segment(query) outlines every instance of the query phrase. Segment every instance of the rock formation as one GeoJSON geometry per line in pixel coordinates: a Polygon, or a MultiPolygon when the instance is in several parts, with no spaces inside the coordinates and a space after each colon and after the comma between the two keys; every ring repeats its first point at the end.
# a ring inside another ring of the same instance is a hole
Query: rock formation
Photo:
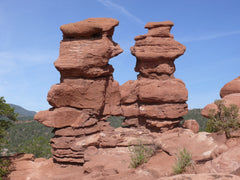
{"type": "MultiPolygon", "coordinates": [[[[235,104],[240,109],[240,76],[238,77],[224,85],[220,92],[220,95],[225,105],[228,107],[232,104],[235,104]]],[[[216,104],[215,103],[211,103],[211,104],[206,105],[201,112],[202,116],[209,118],[209,110],[212,109],[216,110],[217,113],[218,109],[218,108],[216,104]]],[[[239,111],[239,116],[240,114],[240,110],[239,111]]]]}
{"type": "Polygon", "coordinates": [[[132,54],[137,57],[137,63],[135,69],[136,72],[140,72],[136,81],[128,81],[120,87],[121,97],[121,105],[123,113],[126,118],[124,125],[135,126],[143,125],[152,130],[159,132],[176,127],[181,120],[183,115],[187,114],[188,108],[186,102],[188,99],[188,93],[182,80],[174,78],[175,67],[174,60],[185,52],[186,47],[174,40],[170,32],[173,25],[172,21],[167,21],[163,22],[148,22],[145,27],[149,30],[146,35],[142,35],[135,37],[136,43],[131,49],[132,54]]]}
{"type": "Polygon", "coordinates": [[[53,127],[55,135],[51,140],[53,158],[55,162],[77,164],[87,164],[90,159],[88,155],[90,150],[96,152],[98,148],[113,148],[124,147],[126,151],[129,145],[137,144],[140,138],[144,144],[151,145],[154,143],[150,131],[155,131],[160,132],[176,127],[182,118],[187,112],[187,103],[188,93],[184,83],[180,80],[174,78],[173,74],[175,70],[174,60],[185,52],[185,47],[174,40],[170,32],[173,23],[169,21],[157,23],[148,23],[146,26],[149,30],[148,34],[135,37],[136,43],[131,50],[133,55],[137,56],[137,64],[135,70],[139,73],[137,81],[130,80],[121,86],[112,78],[113,68],[109,63],[109,59],[121,53],[122,49],[112,39],[114,27],[118,25],[118,21],[111,18],[91,18],[82,21],[61,26],[60,28],[63,34],[63,39],[60,44],[60,51],[58,59],[53,63],[61,75],[60,83],[52,86],[48,94],[48,101],[52,108],[48,110],[38,112],[35,116],[36,120],[49,127],[53,127]],[[126,119],[123,124],[125,126],[134,126],[138,129],[122,129],[114,130],[106,120],[110,116],[117,116],[124,115],[126,119]]]}
{"type": "Polygon", "coordinates": [[[90,18],[79,22],[67,24],[60,27],[63,34],[63,39],[60,44],[60,49],[59,58],[53,63],[61,75],[61,79],[60,83],[52,86],[47,99],[52,108],[38,113],[34,118],[46,126],[54,128],[55,137],[51,139],[53,157],[55,161],[63,163],[84,163],[84,152],[89,145],[99,146],[99,132],[104,130],[109,131],[113,130],[108,123],[103,120],[103,114],[121,115],[120,102],[119,82],[114,81],[112,75],[113,71],[113,67],[108,64],[109,59],[120,54],[122,50],[119,45],[112,40],[112,36],[114,31],[114,27],[118,25],[118,20],[110,18],[90,18]]]}

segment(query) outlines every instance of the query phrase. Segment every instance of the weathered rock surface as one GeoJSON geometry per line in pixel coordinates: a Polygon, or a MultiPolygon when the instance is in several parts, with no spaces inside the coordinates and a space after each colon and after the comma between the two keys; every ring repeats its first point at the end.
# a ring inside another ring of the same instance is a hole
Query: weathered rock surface
{"type": "Polygon", "coordinates": [[[186,103],[181,103],[177,104],[170,104],[152,105],[141,105],[140,108],[140,115],[144,117],[160,119],[175,119],[184,116],[188,111],[187,107],[188,107],[186,103]]]}
{"type": "Polygon", "coordinates": [[[48,94],[47,100],[53,108],[36,114],[35,119],[49,127],[53,127],[55,135],[51,140],[51,143],[54,162],[68,164],[83,164],[90,159],[84,156],[90,146],[101,148],[127,147],[137,143],[139,138],[147,145],[153,145],[153,138],[150,134],[151,131],[158,132],[164,132],[177,126],[187,112],[188,108],[186,102],[188,99],[188,93],[186,88],[184,82],[179,79],[174,78],[175,67],[174,60],[178,57],[183,54],[186,48],[175,40],[170,33],[171,28],[174,24],[170,21],[162,22],[150,22],[146,26],[149,32],[145,35],[135,37],[136,42],[132,49],[132,54],[136,56],[137,62],[135,70],[140,73],[137,80],[133,81],[131,80],[120,86],[118,82],[114,80],[112,74],[114,70],[109,63],[109,59],[120,54],[122,50],[119,45],[112,41],[112,36],[114,31],[114,27],[118,25],[118,21],[111,18],[91,18],[76,23],[72,23],[61,26],[61,30],[63,34],[63,39],[60,44],[60,50],[58,59],[53,63],[61,75],[60,83],[52,86],[48,94]],[[126,118],[123,123],[124,126],[133,128],[133,130],[122,129],[114,130],[105,119],[111,116],[123,116],[126,118]]]}
{"type": "Polygon", "coordinates": [[[140,73],[137,80],[127,82],[120,87],[121,99],[121,106],[123,113],[126,118],[123,124],[131,126],[139,126],[143,125],[148,128],[155,131],[162,132],[177,126],[180,121],[181,117],[188,113],[188,108],[186,102],[188,99],[188,92],[183,81],[179,79],[174,78],[175,67],[174,60],[178,57],[183,54],[186,48],[182,45],[173,39],[173,35],[169,34],[173,24],[170,20],[163,22],[151,22],[146,24],[145,28],[150,29],[146,35],[142,35],[135,37],[135,44],[131,49],[132,54],[136,57],[137,61],[135,71],[140,73]]]}
{"type": "Polygon", "coordinates": [[[51,89],[48,94],[48,103],[54,107],[66,107],[68,106],[77,108],[82,109],[92,109],[98,112],[103,108],[104,104],[107,81],[107,79],[105,78],[91,79],[84,79],[80,78],[76,79],[65,79],[62,83],[55,85],[52,86],[51,89]]]}
{"type": "Polygon", "coordinates": [[[227,95],[231,94],[240,93],[240,76],[238,77],[224,85],[220,92],[220,94],[221,98],[225,97],[227,95]]]}
{"type": "Polygon", "coordinates": [[[78,22],[74,23],[70,23],[65,25],[62,25],[60,28],[65,38],[84,37],[88,37],[98,33],[107,32],[108,32],[114,29],[114,27],[118,25],[119,24],[118,20],[111,18],[88,18],[88,19],[78,22]]]}
{"type": "MultiPolygon", "coordinates": [[[[63,127],[69,126],[77,128],[78,127],[85,127],[89,122],[90,121],[92,122],[93,120],[91,119],[89,120],[90,116],[83,111],[78,110],[74,108],[68,107],[60,107],[62,108],[57,108],[44,111],[41,111],[36,114],[35,119],[43,124],[48,127],[62,128],[63,127]]],[[[96,119],[94,122],[96,123],[97,121],[96,119]]]]}
{"type": "Polygon", "coordinates": [[[139,91],[139,98],[140,102],[151,103],[179,103],[186,102],[188,99],[188,92],[186,88],[184,83],[181,80],[177,79],[170,79],[161,81],[153,79],[143,78],[138,81],[139,91]]]}
{"type": "MultiPolygon", "coordinates": [[[[212,134],[203,132],[196,134],[187,129],[178,128],[165,132],[161,134],[157,133],[152,133],[148,130],[144,128],[117,128],[114,132],[102,133],[97,137],[103,145],[102,147],[88,146],[85,151],[66,149],[53,149],[54,159],[63,162],[71,162],[80,164],[85,162],[83,166],[55,164],[52,158],[47,160],[43,158],[35,159],[33,155],[25,155],[18,156],[12,159],[14,171],[8,177],[13,180],[30,179],[38,180],[43,179],[49,180],[56,179],[66,180],[71,179],[82,179],[86,180],[95,179],[99,180],[102,179],[110,180],[115,179],[124,179],[143,180],[148,179],[152,180],[163,179],[191,179],[195,180],[210,179],[240,179],[238,172],[240,167],[239,152],[239,143],[229,148],[222,148],[226,146],[224,136],[216,134],[212,134]],[[147,147],[151,147],[155,149],[155,153],[148,161],[137,168],[130,168],[131,157],[128,146],[139,144],[140,140],[147,147]],[[188,168],[184,174],[174,176],[172,167],[176,164],[176,153],[183,148],[190,152],[194,161],[194,168],[188,168]],[[212,153],[218,151],[218,156],[212,156],[212,153]]],[[[77,143],[75,148],[94,142],[94,138],[90,138],[89,142],[77,141],[71,144],[77,143]]],[[[62,142],[58,140],[60,144],[62,142]]]]}
{"type": "Polygon", "coordinates": [[[118,55],[123,51],[117,43],[113,42],[112,37],[114,31],[114,27],[118,25],[118,20],[110,18],[90,18],[79,22],[67,24],[60,27],[63,34],[63,39],[60,44],[60,50],[58,59],[53,63],[61,75],[60,83],[52,86],[48,94],[48,103],[54,107],[51,109],[37,113],[35,119],[47,126],[54,128],[55,137],[51,139],[51,143],[54,162],[65,163],[73,163],[82,164],[85,162],[84,157],[84,153],[88,146],[101,146],[100,137],[100,132],[109,132],[114,129],[104,119],[110,115],[122,115],[122,110],[120,106],[121,96],[118,82],[114,81],[112,74],[114,70],[112,66],[108,63],[110,58],[118,55]]]}
{"type": "Polygon", "coordinates": [[[185,51],[186,50],[185,46],[174,40],[172,35],[170,35],[170,31],[173,24],[171,21],[166,21],[164,22],[151,22],[146,25],[145,28],[149,29],[149,30],[148,34],[140,36],[135,37],[136,42],[134,47],[131,48],[131,53],[135,56],[140,60],[145,61],[158,61],[161,59],[166,59],[173,60],[177,58],[182,55],[185,51]]]}
{"type": "Polygon", "coordinates": [[[198,133],[199,131],[199,125],[197,121],[192,119],[190,120],[188,120],[184,121],[183,126],[183,127],[191,130],[195,133],[198,133]]]}

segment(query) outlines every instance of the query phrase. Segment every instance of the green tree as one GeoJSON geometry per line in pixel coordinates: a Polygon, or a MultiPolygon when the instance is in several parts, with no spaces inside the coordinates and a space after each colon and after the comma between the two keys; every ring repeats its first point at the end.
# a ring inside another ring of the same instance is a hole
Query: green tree
{"type": "Polygon", "coordinates": [[[216,100],[214,103],[217,105],[218,109],[217,113],[216,110],[212,109],[210,109],[209,114],[209,119],[207,123],[207,131],[210,132],[224,132],[227,138],[230,138],[231,136],[231,132],[234,130],[238,129],[240,125],[240,121],[238,113],[239,110],[237,106],[233,104],[232,104],[228,107],[225,106],[223,100],[216,100]]]}
{"type": "Polygon", "coordinates": [[[11,108],[11,106],[7,104],[4,98],[5,97],[0,97],[0,151],[1,153],[2,144],[6,143],[6,139],[5,141],[4,136],[6,135],[6,131],[13,123],[11,122],[16,121],[17,121],[17,118],[18,114],[16,113],[14,113],[14,108],[11,108]]]}
{"type": "Polygon", "coordinates": [[[51,153],[51,146],[49,144],[49,139],[45,138],[47,137],[39,136],[41,137],[35,137],[31,140],[27,141],[25,145],[22,150],[22,152],[29,154],[34,154],[35,156],[35,157],[39,158],[41,157],[50,158],[52,154],[51,153]]]}

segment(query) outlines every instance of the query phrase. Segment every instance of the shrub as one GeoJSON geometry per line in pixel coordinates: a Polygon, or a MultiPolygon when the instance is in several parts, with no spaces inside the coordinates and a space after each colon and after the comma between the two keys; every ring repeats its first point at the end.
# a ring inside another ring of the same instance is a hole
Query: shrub
{"type": "Polygon", "coordinates": [[[8,174],[9,174],[10,170],[9,171],[10,161],[9,160],[1,159],[0,160],[0,180],[8,174]]]}
{"type": "Polygon", "coordinates": [[[216,100],[214,103],[217,105],[218,109],[217,113],[214,109],[211,109],[209,112],[209,119],[207,123],[207,131],[210,132],[224,132],[227,138],[228,138],[232,137],[230,133],[234,130],[238,129],[240,125],[240,121],[238,113],[239,110],[237,106],[233,104],[232,104],[228,107],[225,106],[223,100],[216,100]]]}
{"type": "Polygon", "coordinates": [[[129,145],[129,150],[131,154],[131,158],[130,167],[135,168],[142,164],[147,162],[151,156],[155,153],[155,148],[154,148],[151,146],[147,146],[142,143],[142,141],[139,141],[138,145],[130,146],[129,145]]]}
{"type": "Polygon", "coordinates": [[[108,118],[107,121],[110,122],[110,126],[114,127],[115,128],[121,127],[124,119],[126,118],[122,116],[112,116],[108,118]]]}
{"type": "Polygon", "coordinates": [[[184,148],[183,150],[179,151],[178,155],[177,153],[176,156],[176,163],[173,167],[173,170],[174,174],[180,174],[186,171],[186,167],[194,165],[193,164],[192,157],[190,153],[184,148]]]}

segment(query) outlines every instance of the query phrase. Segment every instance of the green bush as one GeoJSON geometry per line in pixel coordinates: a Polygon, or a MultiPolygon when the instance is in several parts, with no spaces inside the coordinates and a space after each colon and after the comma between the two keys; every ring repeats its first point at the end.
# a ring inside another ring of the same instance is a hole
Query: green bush
{"type": "Polygon", "coordinates": [[[152,146],[147,146],[142,143],[142,141],[139,141],[138,145],[130,146],[129,145],[129,150],[131,154],[131,158],[130,167],[135,168],[142,164],[147,162],[151,156],[155,153],[155,148],[151,147],[152,146]]]}
{"type": "Polygon", "coordinates": [[[179,151],[178,155],[177,153],[176,156],[176,160],[177,160],[175,165],[173,166],[173,170],[174,174],[180,174],[186,171],[186,169],[188,166],[192,166],[193,164],[192,157],[190,153],[184,148],[183,150],[179,151]]]}
{"type": "Polygon", "coordinates": [[[0,180],[8,174],[9,174],[10,170],[9,171],[10,161],[9,160],[1,159],[0,160],[0,180]]]}
{"type": "Polygon", "coordinates": [[[126,118],[122,116],[112,116],[108,118],[107,121],[110,122],[110,126],[114,127],[115,128],[121,127],[124,119],[126,118]]]}
{"type": "Polygon", "coordinates": [[[218,109],[217,113],[216,110],[212,109],[209,110],[209,119],[207,123],[207,131],[210,132],[224,132],[227,138],[230,138],[231,136],[231,132],[234,130],[238,129],[240,125],[240,121],[238,113],[239,110],[237,106],[233,104],[232,104],[228,107],[225,106],[223,100],[216,100],[214,103],[217,105],[218,109]]]}

